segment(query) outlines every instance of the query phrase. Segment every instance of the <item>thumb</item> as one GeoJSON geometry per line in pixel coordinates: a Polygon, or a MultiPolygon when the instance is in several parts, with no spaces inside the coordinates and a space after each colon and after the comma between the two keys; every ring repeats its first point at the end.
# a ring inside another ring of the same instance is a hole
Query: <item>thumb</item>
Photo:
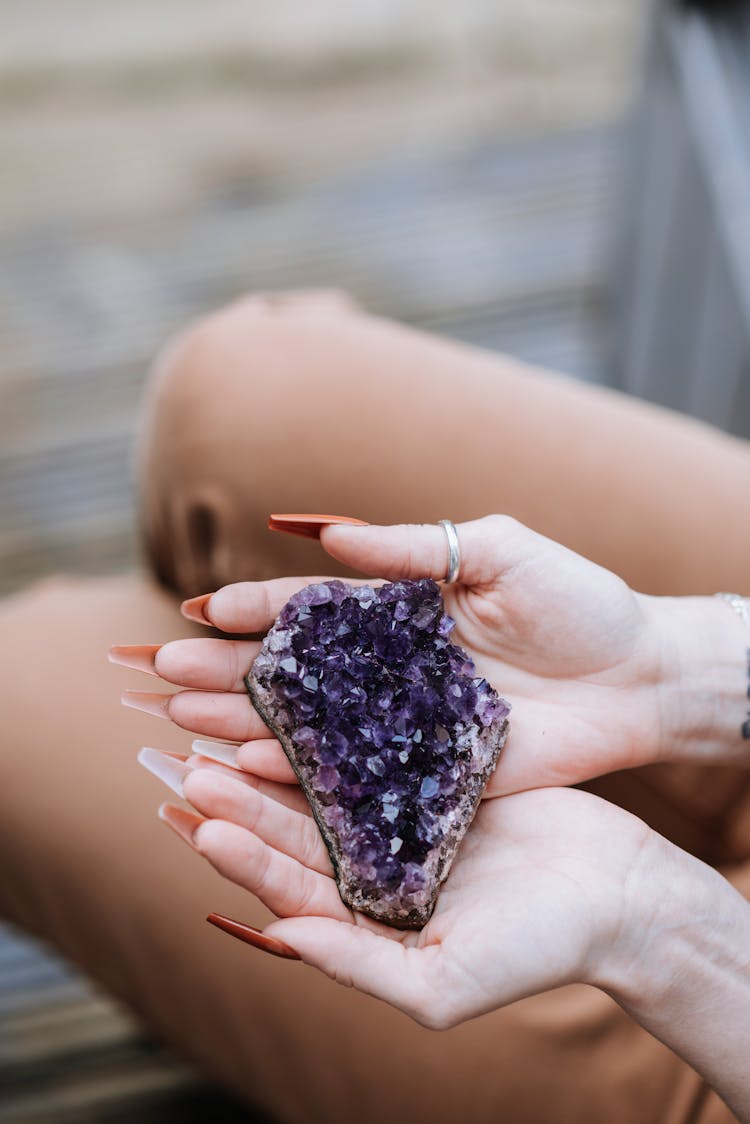
{"type": "Polygon", "coordinates": [[[419,1022],[428,1025],[439,1015],[438,1004],[439,993],[430,983],[441,950],[439,945],[418,948],[350,922],[320,917],[299,917],[274,921],[264,932],[292,945],[304,962],[317,968],[337,982],[378,998],[398,1008],[419,1022]]]}
{"type": "MultiPolygon", "coordinates": [[[[394,580],[428,578],[440,581],[447,577],[449,566],[448,538],[444,527],[438,524],[407,524],[389,526],[367,525],[362,526],[336,525],[324,527],[320,537],[321,544],[331,556],[355,569],[372,576],[394,580]]],[[[461,559],[457,581],[470,585],[493,582],[517,562],[521,555],[521,547],[531,532],[510,517],[495,515],[456,525],[461,559]]]]}

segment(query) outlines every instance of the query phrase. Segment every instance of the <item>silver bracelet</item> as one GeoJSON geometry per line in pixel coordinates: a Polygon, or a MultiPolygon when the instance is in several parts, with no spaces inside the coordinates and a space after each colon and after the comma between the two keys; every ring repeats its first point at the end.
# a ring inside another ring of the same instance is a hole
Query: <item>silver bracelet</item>
{"type": "MultiPolygon", "coordinates": [[[[736,593],[720,592],[715,594],[717,598],[724,601],[736,613],[750,630],[750,606],[749,601],[736,593]]],[[[741,732],[743,739],[750,740],[750,711],[742,725],[741,732]]],[[[750,647],[746,650],[748,679],[750,682],[750,647]]],[[[750,699],[750,685],[746,693],[750,699]]]]}
{"type": "Polygon", "coordinates": [[[729,606],[740,618],[750,629],[750,607],[748,600],[737,594],[728,592],[719,592],[714,595],[720,599],[726,602],[729,606]]]}

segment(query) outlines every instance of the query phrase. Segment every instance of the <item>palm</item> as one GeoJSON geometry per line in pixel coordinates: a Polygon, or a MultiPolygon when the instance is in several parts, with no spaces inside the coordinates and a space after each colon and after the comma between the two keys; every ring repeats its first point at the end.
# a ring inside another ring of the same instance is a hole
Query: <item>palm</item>
{"type": "Polygon", "coordinates": [[[381,997],[431,1025],[450,1025],[528,995],[583,978],[591,971],[593,946],[605,946],[616,929],[621,907],[620,890],[637,861],[647,829],[632,817],[591,795],[571,790],[539,790],[484,803],[465,838],[429,924],[420,932],[399,932],[350,912],[338,896],[327,855],[310,817],[259,794],[251,784],[208,768],[194,770],[185,781],[185,795],[209,820],[195,834],[199,849],[220,873],[254,893],[281,919],[265,931],[296,948],[305,960],[334,976],[381,997]],[[605,835],[612,843],[605,851],[600,844],[605,835]]]}
{"type": "Polygon", "coordinates": [[[638,764],[646,755],[658,718],[650,685],[655,656],[645,641],[648,636],[640,601],[618,577],[550,543],[533,561],[494,584],[445,590],[447,607],[458,623],[453,638],[471,654],[479,670],[513,703],[512,732],[501,768],[490,781],[488,796],[542,786],[578,783],[595,775],[638,764]]]}

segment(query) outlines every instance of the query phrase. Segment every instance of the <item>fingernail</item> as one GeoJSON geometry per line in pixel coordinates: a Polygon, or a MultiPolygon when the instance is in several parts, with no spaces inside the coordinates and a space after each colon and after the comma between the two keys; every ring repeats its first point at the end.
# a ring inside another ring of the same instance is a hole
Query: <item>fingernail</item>
{"type": "Polygon", "coordinates": [[[182,783],[186,775],[192,771],[190,766],[156,749],[144,746],[140,751],[137,758],[140,764],[165,784],[180,797],[184,796],[182,783]]]}
{"type": "Polygon", "coordinates": [[[213,595],[213,593],[209,593],[186,600],[181,604],[180,611],[184,617],[196,623],[212,626],[212,623],[206,615],[204,609],[207,603],[213,595]]]}
{"type": "Polygon", "coordinates": [[[141,692],[126,690],[121,693],[121,703],[125,706],[162,718],[169,719],[168,709],[170,700],[172,696],[168,694],[141,692]]]}
{"type": "Polygon", "coordinates": [[[212,925],[248,944],[279,957],[296,960],[301,960],[300,954],[289,945],[271,936],[267,936],[255,927],[236,921],[215,913],[210,913],[206,919],[212,925]]]}
{"type": "Polygon", "coordinates": [[[346,525],[368,526],[366,522],[356,518],[332,515],[318,514],[273,514],[269,516],[268,525],[269,530],[284,532],[314,539],[319,539],[322,528],[326,526],[348,524],[346,525]]]}
{"type": "Polygon", "coordinates": [[[223,743],[200,740],[193,740],[192,747],[193,753],[237,769],[237,751],[238,747],[223,743]]]}
{"type": "Polygon", "coordinates": [[[194,812],[165,802],[158,809],[159,818],[169,826],[180,838],[198,852],[194,839],[195,832],[202,823],[206,822],[205,818],[194,812]]]}
{"type": "Polygon", "coordinates": [[[155,657],[161,645],[121,645],[110,648],[108,655],[109,662],[134,670],[156,676],[155,663],[155,657]]]}

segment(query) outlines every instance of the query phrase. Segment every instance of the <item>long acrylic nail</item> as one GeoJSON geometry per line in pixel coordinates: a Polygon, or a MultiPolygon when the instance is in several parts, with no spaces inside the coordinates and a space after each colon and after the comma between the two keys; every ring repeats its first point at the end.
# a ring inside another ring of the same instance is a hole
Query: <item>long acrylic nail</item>
{"type": "Polygon", "coordinates": [[[206,821],[205,817],[187,809],[168,803],[164,803],[159,808],[158,812],[159,818],[169,826],[180,838],[198,852],[194,839],[195,832],[200,825],[206,821]]]}
{"type": "Polygon", "coordinates": [[[332,515],[318,514],[273,514],[269,516],[268,526],[270,530],[283,532],[313,539],[319,539],[322,528],[326,526],[343,524],[361,526],[368,526],[366,522],[356,518],[332,515]]]}
{"type": "Polygon", "coordinates": [[[121,693],[121,701],[123,705],[165,719],[169,719],[169,702],[172,696],[168,694],[141,692],[126,690],[121,693]]]}
{"type": "Polygon", "coordinates": [[[144,746],[140,751],[137,758],[140,764],[165,784],[180,797],[184,796],[182,785],[185,776],[192,771],[190,766],[156,749],[144,746]]]}
{"type": "Polygon", "coordinates": [[[119,645],[111,647],[108,653],[109,662],[134,670],[140,671],[150,675],[157,676],[158,674],[155,669],[155,657],[162,645],[119,645]]]}
{"type": "Polygon", "coordinates": [[[192,744],[193,753],[209,759],[229,766],[233,768],[237,768],[237,753],[238,747],[224,743],[195,739],[192,744]]]}
{"type": "Polygon", "coordinates": [[[212,626],[212,623],[204,611],[206,605],[214,593],[208,593],[183,601],[180,607],[181,614],[187,619],[200,624],[212,626]]]}
{"type": "Polygon", "coordinates": [[[256,928],[245,923],[239,922],[215,913],[210,913],[206,919],[209,923],[244,942],[278,957],[296,960],[301,960],[300,954],[289,945],[273,937],[266,935],[256,928]]]}

